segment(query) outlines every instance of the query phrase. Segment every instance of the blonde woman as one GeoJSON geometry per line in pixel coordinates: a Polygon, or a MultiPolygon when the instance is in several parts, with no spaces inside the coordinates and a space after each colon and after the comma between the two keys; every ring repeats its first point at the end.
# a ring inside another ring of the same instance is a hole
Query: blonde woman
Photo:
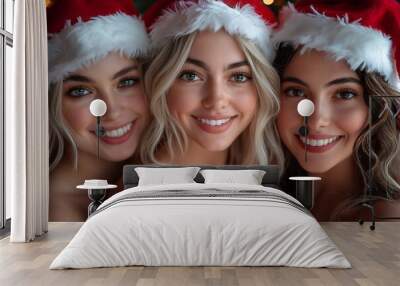
{"type": "Polygon", "coordinates": [[[49,83],[50,175],[50,221],[81,221],[86,219],[89,200],[85,191],[76,191],[76,186],[81,184],[87,179],[107,179],[111,184],[121,177],[123,163],[130,159],[134,159],[142,133],[148,123],[148,108],[142,83],[142,64],[149,48],[149,41],[144,24],[134,16],[133,7],[131,1],[100,1],[95,5],[90,1],[57,1],[47,10],[49,34],[49,83]],[[90,113],[89,106],[94,99],[101,99],[107,103],[107,112],[102,118],[102,124],[106,133],[100,140],[100,159],[97,158],[96,118],[90,113]]]}
{"type": "Polygon", "coordinates": [[[280,81],[269,61],[274,54],[269,41],[270,29],[266,22],[272,22],[273,14],[260,2],[243,5],[247,1],[241,1],[242,6],[231,6],[221,1],[199,1],[197,2],[178,2],[173,10],[166,11],[153,27],[151,35],[155,49],[155,56],[145,74],[145,86],[153,116],[152,121],[144,137],[141,153],[143,161],[150,162],[176,164],[255,164],[282,163],[282,156],[273,121],[279,110],[278,90],[280,81]]]}

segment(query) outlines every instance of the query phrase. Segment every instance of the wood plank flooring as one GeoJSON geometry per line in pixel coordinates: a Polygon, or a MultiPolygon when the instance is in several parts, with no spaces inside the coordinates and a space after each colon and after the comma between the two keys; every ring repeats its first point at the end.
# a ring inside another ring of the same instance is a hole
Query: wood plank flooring
{"type": "Polygon", "coordinates": [[[0,286],[37,285],[66,285],[70,286],[81,285],[97,285],[176,286],[184,285],[205,286],[223,285],[230,286],[297,285],[343,285],[350,286],[354,285],[369,286],[373,285],[382,286],[400,285],[400,222],[378,222],[376,231],[369,231],[369,222],[362,226],[355,222],[332,222],[321,224],[331,238],[343,252],[354,268],[348,270],[334,269],[315,269],[280,267],[130,267],[75,270],[48,270],[50,263],[66,245],[80,227],[82,223],[49,223],[49,233],[31,243],[10,243],[8,238],[0,240],[0,286]]]}

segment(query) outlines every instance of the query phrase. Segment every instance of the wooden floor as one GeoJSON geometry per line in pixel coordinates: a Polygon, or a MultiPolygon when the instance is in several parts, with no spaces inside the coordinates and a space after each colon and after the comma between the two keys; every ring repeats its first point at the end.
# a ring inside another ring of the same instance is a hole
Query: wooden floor
{"type": "Polygon", "coordinates": [[[8,237],[0,241],[0,286],[35,285],[66,285],[70,286],[81,285],[131,285],[142,286],[165,285],[169,286],[190,285],[225,285],[229,286],[240,285],[258,286],[265,285],[360,285],[364,286],[377,285],[388,286],[393,285],[400,286],[400,222],[378,222],[376,231],[369,231],[368,224],[361,226],[354,222],[343,223],[322,223],[324,228],[332,239],[344,253],[354,267],[348,270],[328,269],[314,269],[279,267],[131,267],[76,270],[48,270],[50,263],[63,248],[80,227],[82,223],[49,223],[49,233],[31,243],[9,243],[8,237]]]}

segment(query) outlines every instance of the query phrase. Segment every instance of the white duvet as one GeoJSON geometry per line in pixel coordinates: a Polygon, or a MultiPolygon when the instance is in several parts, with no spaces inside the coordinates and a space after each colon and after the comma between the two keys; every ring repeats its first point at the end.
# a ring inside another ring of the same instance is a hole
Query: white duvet
{"type": "Polygon", "coordinates": [[[156,266],[192,266],[196,265],[233,266],[281,266],[351,268],[350,264],[341,252],[330,239],[315,219],[306,211],[302,210],[300,203],[288,195],[276,189],[252,185],[212,184],[200,184],[195,183],[158,186],[145,186],[128,189],[111,197],[100,206],[97,213],[87,220],[72,240],[51,264],[50,269],[104,267],[135,265],[156,266]],[[171,190],[177,190],[172,197],[162,195],[171,190]],[[252,195],[252,191],[258,192],[259,197],[252,195]],[[190,193],[203,195],[199,197],[190,195],[190,193]],[[228,195],[220,197],[224,192],[228,195]]]}

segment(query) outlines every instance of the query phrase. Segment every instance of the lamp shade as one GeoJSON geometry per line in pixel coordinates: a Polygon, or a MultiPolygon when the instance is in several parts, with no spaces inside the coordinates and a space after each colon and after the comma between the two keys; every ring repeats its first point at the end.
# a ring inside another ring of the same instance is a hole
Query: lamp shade
{"type": "Polygon", "coordinates": [[[107,109],[107,105],[106,104],[103,100],[99,99],[96,99],[92,101],[90,105],[90,111],[92,115],[98,117],[98,116],[102,116],[106,113],[107,109]]]}
{"type": "Polygon", "coordinates": [[[314,112],[314,105],[312,101],[308,99],[303,99],[298,103],[297,108],[298,113],[302,116],[305,117],[311,116],[314,112]]]}

